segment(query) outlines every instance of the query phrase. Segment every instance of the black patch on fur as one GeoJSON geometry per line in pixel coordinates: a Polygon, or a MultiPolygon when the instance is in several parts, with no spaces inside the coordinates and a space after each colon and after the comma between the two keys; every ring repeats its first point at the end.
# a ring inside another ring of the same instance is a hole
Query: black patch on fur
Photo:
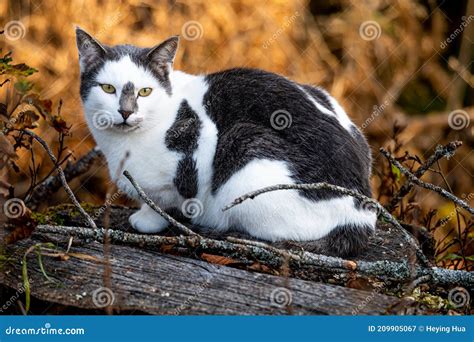
{"type": "Polygon", "coordinates": [[[364,251],[367,247],[370,236],[374,234],[374,229],[369,226],[361,225],[362,226],[350,225],[340,225],[333,229],[328,235],[321,239],[323,243],[324,254],[343,257],[353,257],[364,251]]]}
{"type": "MultiPolygon", "coordinates": [[[[236,172],[252,160],[262,158],[287,161],[296,183],[306,183],[325,182],[356,190],[370,197],[369,177],[367,163],[367,149],[361,149],[361,144],[356,137],[341,126],[336,118],[318,111],[314,105],[294,83],[278,75],[255,69],[231,69],[206,76],[209,88],[203,99],[203,103],[210,117],[216,125],[219,133],[215,157],[212,189],[213,193],[236,172]],[[284,110],[290,113],[292,122],[288,128],[278,130],[272,127],[271,120],[272,112],[284,110]]],[[[302,191],[303,195],[314,200],[327,199],[341,196],[330,191],[302,191]]],[[[310,94],[319,94],[316,87],[310,94]]]]}
{"type": "Polygon", "coordinates": [[[176,175],[174,182],[176,186],[179,193],[185,198],[192,198],[196,197],[198,191],[197,174],[197,170],[195,160],[190,156],[185,156],[178,164],[176,175]]]}
{"type": "Polygon", "coordinates": [[[368,249],[370,237],[375,234],[375,230],[367,226],[343,225],[335,227],[327,236],[320,239],[312,241],[293,241],[289,240],[274,242],[270,244],[280,249],[299,250],[303,249],[313,253],[346,258],[358,256],[368,249]]]}
{"type": "Polygon", "coordinates": [[[186,198],[192,198],[196,196],[198,191],[197,170],[195,160],[191,157],[198,146],[198,140],[202,123],[197,115],[191,108],[185,99],[181,104],[177,114],[176,120],[167,132],[165,139],[166,146],[171,150],[183,153],[184,157],[178,164],[176,175],[174,182],[180,194],[186,198]]]}
{"type": "Polygon", "coordinates": [[[121,111],[122,110],[133,112],[136,112],[138,109],[137,97],[136,97],[134,92],[135,88],[133,83],[132,82],[128,82],[123,86],[119,101],[119,106],[121,111]]]}

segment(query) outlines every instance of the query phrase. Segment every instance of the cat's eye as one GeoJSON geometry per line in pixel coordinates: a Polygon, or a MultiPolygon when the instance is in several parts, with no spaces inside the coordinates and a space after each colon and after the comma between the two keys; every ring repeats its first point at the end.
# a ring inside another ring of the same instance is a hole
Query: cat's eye
{"type": "Polygon", "coordinates": [[[150,88],[146,87],[148,88],[143,88],[139,90],[138,95],[142,97],[145,97],[151,94],[152,90],[152,88],[150,88]]]}
{"type": "Polygon", "coordinates": [[[102,84],[100,85],[103,91],[110,94],[114,94],[116,91],[115,87],[109,84],[102,84]]]}

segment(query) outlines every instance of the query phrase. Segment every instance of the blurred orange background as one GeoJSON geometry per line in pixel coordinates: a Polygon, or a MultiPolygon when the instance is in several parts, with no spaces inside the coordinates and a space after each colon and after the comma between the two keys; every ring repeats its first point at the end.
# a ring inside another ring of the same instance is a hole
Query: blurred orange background
{"type": "MultiPolygon", "coordinates": [[[[401,156],[405,150],[425,160],[437,145],[457,139],[464,143],[453,158],[441,162],[442,170],[454,193],[459,197],[473,193],[474,166],[473,149],[474,90],[473,63],[474,1],[354,0],[338,0],[318,1],[302,0],[160,1],[111,1],[99,0],[55,1],[12,0],[0,2],[1,24],[9,35],[1,36],[2,53],[12,50],[16,63],[24,62],[40,71],[30,77],[38,93],[56,103],[63,99],[62,115],[72,127],[67,145],[77,159],[95,146],[83,118],[79,94],[79,72],[74,27],[78,25],[107,45],[128,43],[140,46],[153,46],[172,35],[180,34],[181,38],[175,68],[191,73],[206,73],[239,66],[254,67],[279,73],[299,82],[324,86],[343,106],[357,125],[361,127],[373,148],[374,166],[373,189],[376,197],[384,203],[384,187],[395,187],[383,177],[388,165],[378,152],[378,147],[387,146],[401,156]],[[453,127],[449,115],[460,110],[462,127],[453,127]],[[20,22],[18,32],[7,32],[8,22],[20,22]],[[394,135],[394,126],[406,128],[394,135]]],[[[103,165],[95,168],[70,184],[82,202],[102,203],[107,189],[108,176],[103,165]]],[[[417,206],[407,220],[416,223],[431,209],[439,209],[438,219],[453,212],[454,206],[432,193],[420,190],[412,201],[417,206]]],[[[10,173],[19,193],[28,187],[28,175],[10,173]]],[[[56,131],[39,127],[40,134],[54,146],[56,131]]],[[[45,199],[45,206],[69,201],[62,191],[55,198],[45,199]]],[[[425,176],[425,180],[444,186],[443,178],[433,171],[425,176]]],[[[26,153],[18,163],[26,169],[30,159],[26,153]]],[[[49,161],[45,161],[44,170],[50,170],[49,161]]]]}

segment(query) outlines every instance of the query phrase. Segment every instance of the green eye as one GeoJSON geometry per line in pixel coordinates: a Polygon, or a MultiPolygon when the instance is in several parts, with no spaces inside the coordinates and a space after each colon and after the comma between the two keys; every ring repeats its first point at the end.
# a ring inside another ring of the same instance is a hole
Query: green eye
{"type": "Polygon", "coordinates": [[[138,95],[142,97],[146,97],[146,96],[150,95],[151,91],[152,93],[152,88],[143,88],[139,90],[138,95]]]}
{"type": "Polygon", "coordinates": [[[115,87],[109,84],[102,84],[100,85],[103,91],[110,94],[114,94],[116,91],[115,87]]]}

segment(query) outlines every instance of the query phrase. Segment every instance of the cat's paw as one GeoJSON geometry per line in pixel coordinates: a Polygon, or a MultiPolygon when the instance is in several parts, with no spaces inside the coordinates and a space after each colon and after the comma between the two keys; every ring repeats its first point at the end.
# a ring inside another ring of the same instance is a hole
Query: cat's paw
{"type": "Polygon", "coordinates": [[[143,206],[139,211],[133,214],[129,217],[129,221],[133,228],[138,231],[144,233],[155,233],[159,232],[163,230],[167,227],[169,223],[162,217],[147,206],[143,206]]]}

